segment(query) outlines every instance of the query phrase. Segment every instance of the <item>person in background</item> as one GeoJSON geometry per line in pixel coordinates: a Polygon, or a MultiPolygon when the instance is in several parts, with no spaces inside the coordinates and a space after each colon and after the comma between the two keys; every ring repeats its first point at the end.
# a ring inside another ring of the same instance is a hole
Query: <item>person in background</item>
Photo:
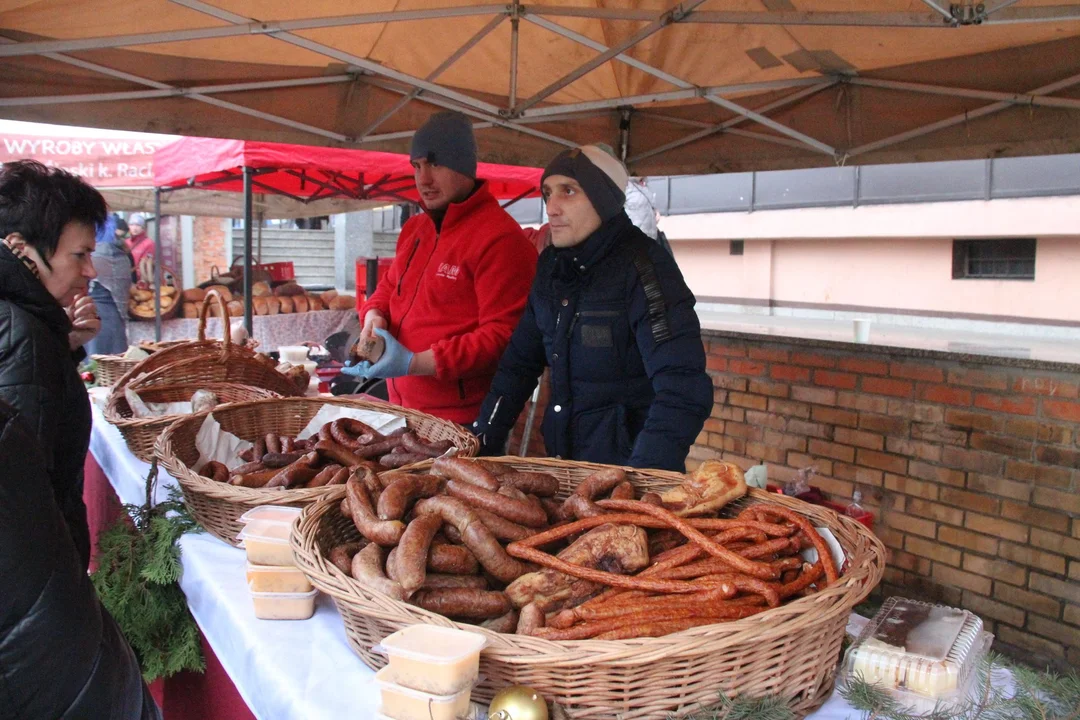
{"type": "Polygon", "coordinates": [[[118,237],[121,231],[117,228],[118,218],[110,214],[97,235],[95,250],[92,255],[92,260],[97,277],[90,283],[90,296],[97,307],[101,322],[101,332],[85,345],[88,354],[123,354],[128,347],[126,319],[132,268],[130,257],[118,237]]]}
{"type": "Polygon", "coordinates": [[[498,455],[545,367],[550,367],[550,395],[542,427],[547,454],[565,459],[683,471],[686,457],[713,406],[713,386],[707,374],[699,321],[694,309],[695,300],[672,257],[631,222],[624,209],[627,174],[621,163],[599,146],[589,145],[561,152],[545,169],[542,182],[553,244],[541,254],[526,310],[513,334],[473,428],[481,442],[481,454],[498,455]]]}
{"type": "Polygon", "coordinates": [[[88,448],[92,417],[87,393],[76,367],[86,355],[83,347],[101,328],[94,302],[87,294],[89,282],[97,276],[90,256],[95,248],[97,229],[106,222],[106,202],[97,191],[81,179],[59,168],[48,168],[36,161],[22,160],[4,164],[0,171],[0,399],[15,407],[42,449],[55,501],[68,526],[84,570],[89,566],[90,546],[85,505],[82,500],[83,466],[88,448]]]}
{"type": "Polygon", "coordinates": [[[0,576],[3,580],[0,610],[0,720],[43,719],[160,720],[161,714],[142,678],[138,660],[108,611],[100,603],[62,513],[55,504],[45,457],[15,409],[0,400],[0,502],[0,576]]]}
{"type": "Polygon", "coordinates": [[[524,309],[538,256],[522,235],[521,228],[499,204],[483,180],[476,180],[477,157],[471,121],[460,113],[444,112],[433,115],[413,137],[410,154],[416,181],[425,212],[410,218],[400,232],[395,260],[359,313],[363,323],[358,346],[362,346],[377,336],[385,342],[385,349],[376,363],[365,361],[346,367],[342,372],[358,377],[387,379],[389,401],[462,424],[474,420],[508,340],[524,309]]]}
{"type": "Polygon", "coordinates": [[[154,240],[146,234],[146,219],[143,214],[137,213],[129,217],[128,224],[130,235],[128,242],[128,247],[131,253],[133,266],[136,272],[137,279],[152,283],[152,277],[144,277],[140,274],[145,266],[143,259],[147,257],[154,258],[154,240]]]}

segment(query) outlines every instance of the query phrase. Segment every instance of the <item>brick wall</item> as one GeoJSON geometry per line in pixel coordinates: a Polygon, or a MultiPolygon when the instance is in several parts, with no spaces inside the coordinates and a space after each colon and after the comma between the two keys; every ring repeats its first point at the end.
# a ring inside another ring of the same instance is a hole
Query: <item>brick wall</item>
{"type": "Polygon", "coordinates": [[[817,469],[813,482],[838,499],[850,498],[857,488],[877,518],[876,531],[890,551],[881,593],[924,597],[968,608],[985,620],[1002,650],[1039,665],[1080,666],[1080,398],[1080,373],[1016,367],[990,358],[978,363],[912,357],[911,351],[876,348],[856,351],[811,344],[749,340],[707,333],[708,367],[715,390],[714,411],[691,451],[688,468],[716,456],[746,467],[766,461],[770,480],[782,483],[806,465],[817,469]]]}
{"type": "Polygon", "coordinates": [[[222,218],[196,216],[193,222],[193,247],[195,280],[197,284],[210,279],[212,266],[216,266],[221,272],[227,272],[230,266],[231,260],[226,253],[226,237],[222,218]]]}

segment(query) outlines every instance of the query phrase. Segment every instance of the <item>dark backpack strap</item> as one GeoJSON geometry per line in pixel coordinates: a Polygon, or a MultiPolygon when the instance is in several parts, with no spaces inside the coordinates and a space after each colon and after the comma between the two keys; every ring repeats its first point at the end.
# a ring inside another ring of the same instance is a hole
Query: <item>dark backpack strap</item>
{"type": "Polygon", "coordinates": [[[644,291],[646,302],[647,314],[654,342],[658,345],[672,338],[670,327],[667,320],[667,305],[662,288],[656,273],[653,261],[649,258],[647,249],[641,245],[636,245],[632,251],[632,259],[644,291]]]}

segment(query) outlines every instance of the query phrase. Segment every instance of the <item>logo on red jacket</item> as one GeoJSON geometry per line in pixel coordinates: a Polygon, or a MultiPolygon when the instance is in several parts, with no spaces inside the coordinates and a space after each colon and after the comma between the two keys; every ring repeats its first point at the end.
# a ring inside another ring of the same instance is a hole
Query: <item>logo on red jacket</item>
{"type": "Polygon", "coordinates": [[[447,263],[441,263],[436,273],[436,277],[441,277],[452,280],[456,280],[460,272],[460,268],[458,265],[447,263]]]}

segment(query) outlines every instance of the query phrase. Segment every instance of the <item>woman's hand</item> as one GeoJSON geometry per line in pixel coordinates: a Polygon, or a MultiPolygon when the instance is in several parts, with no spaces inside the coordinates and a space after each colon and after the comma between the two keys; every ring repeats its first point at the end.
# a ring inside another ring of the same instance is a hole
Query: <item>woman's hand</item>
{"type": "Polygon", "coordinates": [[[69,346],[72,351],[76,350],[84,345],[96,336],[101,331],[101,323],[95,303],[89,295],[77,295],[72,305],[65,309],[73,327],[69,334],[69,346]]]}

